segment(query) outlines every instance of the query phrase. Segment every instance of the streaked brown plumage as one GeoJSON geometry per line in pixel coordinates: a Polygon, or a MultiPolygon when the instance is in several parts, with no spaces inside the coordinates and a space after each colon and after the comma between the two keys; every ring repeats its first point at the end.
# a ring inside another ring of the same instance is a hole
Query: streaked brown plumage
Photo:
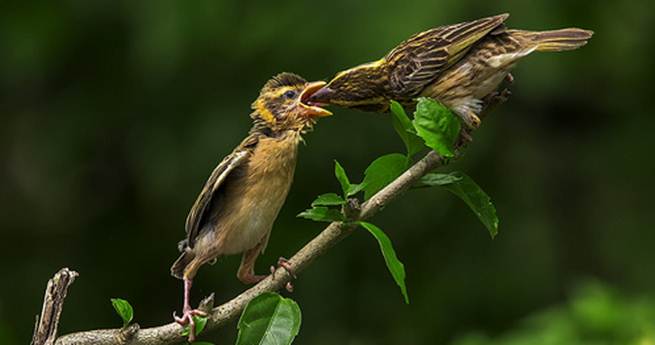
{"type": "Polygon", "coordinates": [[[306,105],[304,101],[315,91],[324,86],[324,82],[308,83],[298,75],[282,73],[269,80],[252,106],[251,118],[255,122],[249,134],[233,152],[222,160],[209,177],[186,219],[187,238],[179,246],[182,253],[171,268],[172,275],[185,281],[184,316],[175,319],[181,324],[191,324],[190,340],[194,337],[192,316],[203,313],[190,307],[189,296],[192,281],[201,266],[223,255],[244,253],[236,276],[244,283],[255,283],[265,277],[254,274],[255,261],[267,244],[272,226],[285,200],[294,176],[298,145],[304,132],[312,127],[317,117],[332,115],[320,107],[306,105]]]}
{"type": "Polygon", "coordinates": [[[479,126],[478,116],[486,99],[493,95],[518,60],[534,51],[559,51],[572,50],[584,45],[593,33],[589,31],[575,28],[539,32],[506,29],[503,23],[509,15],[504,14],[473,21],[439,27],[414,35],[391,51],[382,59],[355,67],[337,74],[326,86],[311,97],[309,101],[318,104],[331,104],[368,111],[388,111],[389,100],[394,99],[407,106],[412,105],[417,97],[426,96],[438,99],[457,113],[470,128],[479,126]]]}

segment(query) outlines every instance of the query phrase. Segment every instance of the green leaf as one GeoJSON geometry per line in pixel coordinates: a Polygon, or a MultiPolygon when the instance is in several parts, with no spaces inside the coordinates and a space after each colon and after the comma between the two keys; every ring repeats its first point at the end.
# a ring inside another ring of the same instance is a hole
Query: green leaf
{"type": "Polygon", "coordinates": [[[312,202],[311,207],[318,206],[330,206],[341,205],[345,203],[346,201],[340,196],[335,193],[328,193],[320,195],[312,202]]]}
{"type": "Polygon", "coordinates": [[[349,197],[356,194],[361,191],[365,189],[366,185],[365,183],[362,183],[358,184],[351,184],[347,194],[348,198],[349,197]]]}
{"type": "Polygon", "coordinates": [[[416,135],[416,131],[411,121],[405,112],[404,108],[397,102],[391,99],[390,108],[393,115],[392,118],[392,123],[394,128],[404,143],[407,151],[407,156],[411,158],[413,156],[424,148],[423,140],[416,135]]]}
{"type": "Polygon", "coordinates": [[[409,299],[405,283],[405,279],[406,275],[404,267],[402,263],[397,257],[392,245],[391,241],[385,233],[379,228],[373,224],[360,221],[358,224],[370,232],[377,240],[386,264],[393,278],[400,289],[406,303],[409,304],[409,299]]]}
{"type": "Polygon", "coordinates": [[[415,112],[413,123],[418,135],[424,140],[426,145],[434,150],[440,155],[444,157],[453,157],[455,149],[454,147],[460,130],[460,123],[457,117],[446,107],[432,98],[420,97],[415,112]]]}
{"type": "Polygon", "coordinates": [[[456,173],[429,173],[425,175],[420,179],[416,185],[417,187],[442,186],[452,184],[462,180],[462,177],[460,173],[454,172],[456,173]]]}
{"type": "Polygon", "coordinates": [[[203,341],[199,341],[201,342],[195,342],[191,343],[194,345],[214,345],[214,343],[207,342],[203,341]]]}
{"type": "Polygon", "coordinates": [[[133,309],[129,302],[123,299],[117,298],[112,298],[111,301],[113,307],[117,313],[123,320],[123,327],[125,327],[132,321],[133,317],[133,309]]]}
{"type": "Polygon", "coordinates": [[[459,172],[448,174],[434,174],[437,175],[450,175],[450,177],[443,176],[442,182],[449,178],[454,179],[452,183],[445,183],[439,184],[462,199],[476,215],[488,230],[493,239],[498,233],[498,228],[499,220],[497,216],[495,207],[491,201],[490,197],[468,176],[459,172]]]}
{"type": "Polygon", "coordinates": [[[347,197],[349,192],[351,188],[351,184],[347,175],[344,169],[340,164],[339,162],[335,160],[335,175],[340,184],[342,188],[344,198],[345,197],[347,197]]]}
{"type": "Polygon", "coordinates": [[[339,162],[335,160],[335,175],[340,184],[342,188],[344,199],[355,194],[364,189],[365,185],[363,184],[351,184],[347,175],[343,167],[339,163],[339,162]]]}
{"type": "Polygon", "coordinates": [[[288,298],[284,298],[278,294],[269,292],[261,295],[251,300],[245,308],[241,316],[237,327],[239,332],[236,345],[287,345],[291,343],[299,331],[301,320],[301,312],[299,307],[296,302],[288,298]]]}
{"type": "Polygon", "coordinates": [[[319,206],[321,207],[315,207],[306,210],[298,214],[297,217],[309,219],[315,221],[329,222],[338,221],[344,221],[345,219],[341,212],[336,209],[331,209],[327,207],[319,206]]]}
{"type": "MultiPolygon", "coordinates": [[[[207,317],[203,317],[194,315],[192,317],[194,321],[195,325],[195,334],[196,336],[200,334],[205,329],[208,319],[207,317]]],[[[190,333],[190,329],[188,324],[187,327],[186,325],[181,333],[182,336],[188,336],[190,333]]],[[[199,344],[196,342],[192,343],[195,344],[199,344]]]]}
{"type": "Polygon", "coordinates": [[[373,195],[403,173],[407,169],[408,161],[406,156],[396,153],[395,153],[382,156],[373,161],[366,169],[363,183],[364,187],[365,200],[369,199],[373,195]]]}

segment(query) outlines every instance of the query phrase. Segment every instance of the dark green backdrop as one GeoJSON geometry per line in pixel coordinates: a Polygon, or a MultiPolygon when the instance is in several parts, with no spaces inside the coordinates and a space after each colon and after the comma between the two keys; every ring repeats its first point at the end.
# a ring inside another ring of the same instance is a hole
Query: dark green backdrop
{"type": "MultiPolygon", "coordinates": [[[[520,326],[524,318],[567,302],[575,286],[588,280],[625,298],[646,298],[655,292],[655,227],[652,219],[655,167],[653,160],[653,40],[655,7],[652,1],[613,2],[533,1],[310,1],[81,1],[4,3],[0,12],[0,230],[0,344],[27,344],[47,279],[63,265],[82,274],[71,289],[59,331],[121,326],[109,303],[110,296],[131,300],[142,327],[170,322],[172,310],[180,310],[181,284],[167,273],[183,233],[184,217],[212,168],[240,141],[249,128],[249,105],[270,75],[289,70],[314,80],[328,78],[338,70],[377,58],[410,34],[430,27],[510,11],[508,26],[526,29],[550,29],[575,25],[597,32],[589,45],[578,51],[530,56],[516,69],[512,100],[492,112],[475,136],[475,142],[455,167],[468,173],[493,197],[501,219],[500,234],[494,241],[465,205],[443,190],[412,190],[373,220],[389,234],[406,266],[411,305],[404,305],[372,238],[361,231],[333,249],[302,274],[292,295],[303,309],[303,323],[297,344],[444,344],[472,331],[498,338],[520,326]]],[[[301,149],[296,180],[257,270],[263,271],[281,255],[289,256],[321,230],[322,225],[294,217],[318,194],[339,189],[332,175],[333,159],[338,159],[356,179],[375,156],[403,150],[386,116],[336,109],[333,117],[320,122],[301,149]]],[[[234,278],[239,258],[231,257],[201,271],[193,292],[196,299],[214,291],[222,302],[245,288],[234,278]]],[[[208,336],[216,344],[230,344],[236,332],[232,326],[208,336]]],[[[610,307],[605,314],[619,313],[610,307]]]]}

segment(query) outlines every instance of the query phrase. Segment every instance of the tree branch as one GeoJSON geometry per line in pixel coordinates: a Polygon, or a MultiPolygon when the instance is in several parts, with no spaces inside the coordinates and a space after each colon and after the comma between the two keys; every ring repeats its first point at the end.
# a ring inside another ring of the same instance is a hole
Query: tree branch
{"type": "Polygon", "coordinates": [[[31,345],[50,345],[54,344],[57,334],[57,329],[61,313],[68,288],[74,281],[78,273],[67,268],[64,268],[55,274],[53,278],[48,281],[45,293],[41,314],[37,316],[31,345]]]}
{"type": "MultiPolygon", "coordinates": [[[[127,329],[108,329],[87,331],[68,334],[57,339],[56,345],[164,345],[180,343],[186,339],[181,334],[183,327],[173,322],[162,326],[142,329],[135,324],[127,329]]],[[[409,188],[424,175],[444,163],[443,159],[432,151],[363,204],[357,220],[363,220],[371,217],[409,188]]],[[[211,330],[222,326],[238,316],[249,301],[255,297],[267,291],[276,291],[282,288],[292,277],[285,269],[277,269],[273,274],[229,301],[211,310],[206,329],[211,330]]],[[[333,222],[288,260],[295,273],[303,271],[318,257],[352,232],[354,225],[338,222],[333,222]]]]}

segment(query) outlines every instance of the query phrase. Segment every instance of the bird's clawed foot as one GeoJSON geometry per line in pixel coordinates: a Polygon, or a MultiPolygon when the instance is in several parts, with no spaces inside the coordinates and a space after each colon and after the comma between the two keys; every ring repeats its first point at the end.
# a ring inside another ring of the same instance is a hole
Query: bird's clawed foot
{"type": "MultiPolygon", "coordinates": [[[[279,257],[277,263],[277,267],[280,268],[280,267],[287,271],[287,272],[293,279],[297,279],[297,277],[288,259],[287,259],[283,257],[279,257]]],[[[285,285],[285,289],[289,292],[293,292],[293,285],[290,281],[285,285]]],[[[276,266],[271,266],[270,269],[272,275],[274,276],[276,270],[276,266]]]]}
{"type": "Polygon", "coordinates": [[[189,326],[189,334],[188,338],[189,342],[195,341],[196,330],[195,326],[195,322],[193,318],[194,316],[201,317],[207,317],[208,314],[206,312],[196,309],[191,309],[190,307],[186,306],[183,311],[182,317],[178,317],[174,311],[173,316],[176,323],[180,324],[182,326],[189,326]]]}
{"type": "Polygon", "coordinates": [[[512,93],[507,87],[501,91],[495,91],[486,97],[485,96],[484,103],[485,105],[483,111],[484,112],[493,107],[503,103],[508,100],[512,93]]]}
{"type": "Polygon", "coordinates": [[[506,88],[501,91],[494,94],[494,100],[496,104],[501,104],[507,101],[511,95],[512,94],[510,90],[507,88],[506,88]]]}
{"type": "Polygon", "coordinates": [[[283,257],[279,257],[277,264],[278,266],[283,268],[295,279],[297,279],[297,277],[288,259],[287,259],[283,257]]]}
{"type": "Polygon", "coordinates": [[[512,84],[514,82],[514,78],[512,74],[510,73],[509,73],[505,76],[505,80],[508,84],[512,84]]]}

